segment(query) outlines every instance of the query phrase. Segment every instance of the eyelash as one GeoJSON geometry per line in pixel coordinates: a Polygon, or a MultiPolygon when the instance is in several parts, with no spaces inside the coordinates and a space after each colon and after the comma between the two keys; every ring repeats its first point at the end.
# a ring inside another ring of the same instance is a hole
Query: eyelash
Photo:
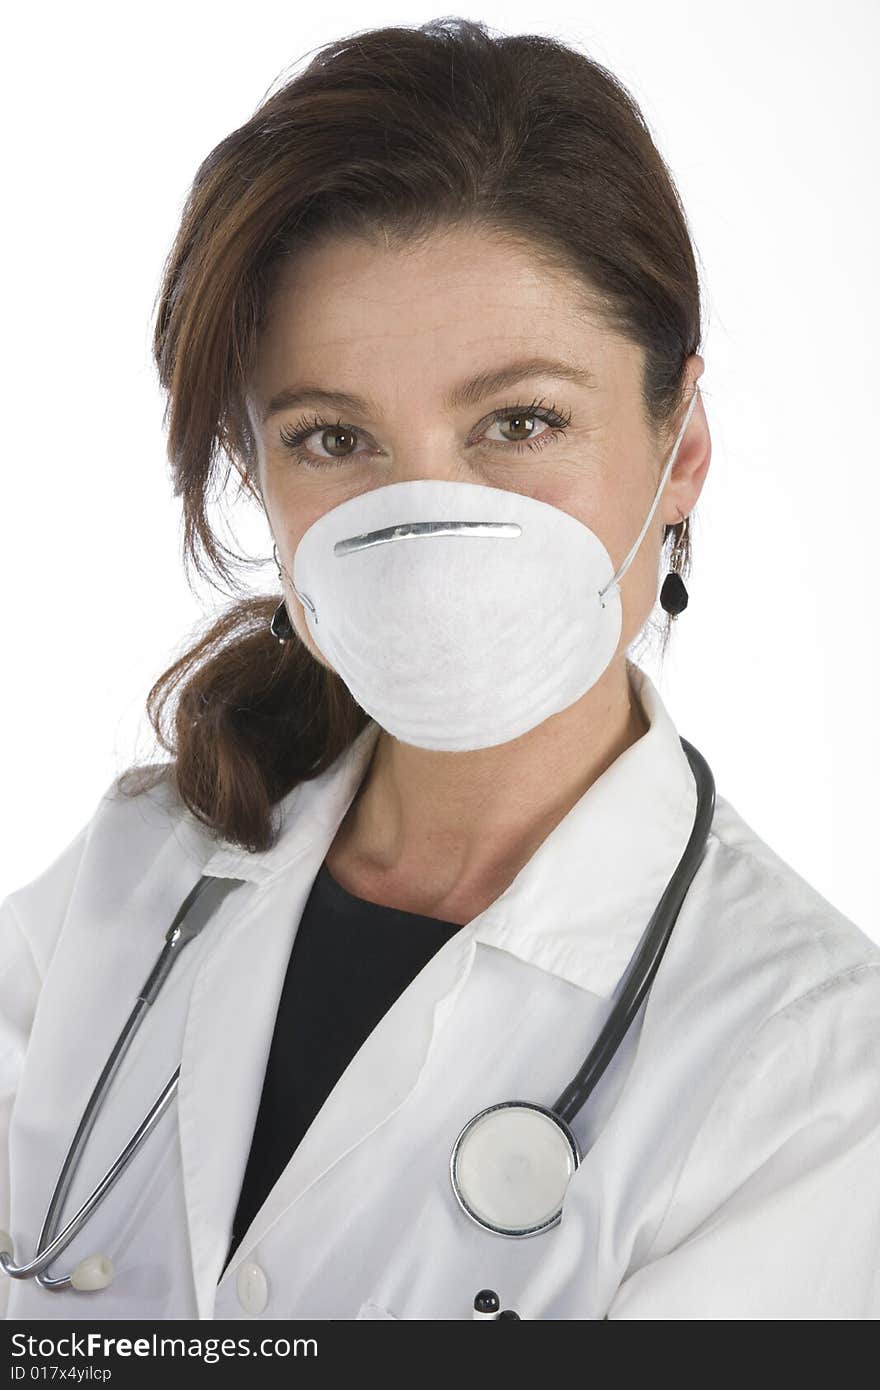
{"type": "MultiPolygon", "coordinates": [[[[500,447],[519,454],[525,449],[534,451],[553,441],[566,430],[571,420],[571,411],[561,413],[553,402],[545,405],[543,400],[535,400],[529,405],[518,405],[501,408],[492,413],[489,425],[501,420],[523,416],[530,419],[537,418],[551,426],[532,440],[516,441],[484,441],[491,448],[500,447]]],[[[300,447],[310,434],[318,430],[336,429],[350,431],[356,435],[358,431],[341,420],[330,422],[316,415],[299,419],[292,430],[282,429],[279,436],[283,447],[305,466],[319,470],[338,467],[356,456],[351,454],[335,458],[320,458],[307,453],[300,447]]]]}

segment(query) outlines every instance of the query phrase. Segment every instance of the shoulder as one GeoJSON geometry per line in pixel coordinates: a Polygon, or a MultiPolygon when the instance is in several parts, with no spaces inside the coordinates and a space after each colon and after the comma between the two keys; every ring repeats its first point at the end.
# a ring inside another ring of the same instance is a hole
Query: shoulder
{"type": "Polygon", "coordinates": [[[716,796],[716,808],[705,858],[692,887],[695,908],[702,908],[702,928],[707,948],[722,964],[734,962],[756,983],[763,979],[767,986],[767,1013],[775,1011],[811,989],[862,964],[880,964],[880,946],[772,848],[724,797],[716,796]]]}
{"type": "Polygon", "coordinates": [[[140,783],[131,782],[132,768],[114,778],[71,840],[38,875],[11,892],[0,903],[0,937],[4,951],[25,950],[40,979],[44,979],[74,898],[86,896],[104,904],[128,894],[154,870],[164,868],[171,876],[180,861],[197,871],[213,851],[215,841],[180,799],[173,774],[173,763],[154,764],[140,783]]]}
{"type": "Polygon", "coordinates": [[[681,1109],[688,1111],[687,1128],[692,1132],[737,1067],[734,1090],[771,1043],[785,1046],[795,1030],[823,1030],[842,1056],[847,1048],[840,1031],[852,1030],[851,1044],[869,1049],[880,1036],[880,946],[785,861],[754,830],[725,798],[716,796],[716,811],[704,857],[686,896],[649,994],[643,1028],[648,1057],[684,1058],[689,1079],[681,1109]],[[844,1002],[857,996],[860,1003],[848,1021],[844,1002]]]}

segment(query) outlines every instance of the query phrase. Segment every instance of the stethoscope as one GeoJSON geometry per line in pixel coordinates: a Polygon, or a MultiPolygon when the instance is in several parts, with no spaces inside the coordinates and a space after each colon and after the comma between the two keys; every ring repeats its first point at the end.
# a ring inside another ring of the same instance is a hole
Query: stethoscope
{"type": "MultiPolygon", "coordinates": [[[[450,1177],[454,1195],[467,1217],[489,1233],[516,1238],[529,1237],[554,1227],[561,1219],[565,1190],[583,1158],[570,1124],[585,1103],[624,1038],[654,978],[683,901],[702,858],[714,813],[715,787],[711,769],[697,749],[680,738],[697,784],[697,806],[692,832],[628,968],[619,998],[582,1066],[551,1107],[516,1099],[491,1105],[474,1115],[457,1135],[450,1158],[450,1177]]],[[[173,1099],[179,1081],[179,1065],[142,1123],[83,1205],[58,1235],[63,1205],[104,1097],[137,1030],[185,946],[197,936],[224,897],[244,880],[201,877],[181,904],[165,938],[165,943],[90,1097],[55,1186],[32,1261],[15,1266],[11,1236],[0,1231],[0,1265],[13,1279],[35,1278],[44,1289],[92,1291],[107,1287],[113,1279],[113,1263],[105,1253],[84,1257],[67,1276],[49,1277],[48,1267],[71,1242],[124,1171],[173,1099]]],[[[520,1317],[511,1309],[502,1310],[493,1290],[481,1290],[474,1299],[473,1318],[520,1317]]]]}

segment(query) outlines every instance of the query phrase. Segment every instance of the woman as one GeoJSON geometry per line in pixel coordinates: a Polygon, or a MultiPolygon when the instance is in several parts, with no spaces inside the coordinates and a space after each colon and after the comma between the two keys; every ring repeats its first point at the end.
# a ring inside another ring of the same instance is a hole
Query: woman
{"type": "Polygon", "coordinates": [[[41,1247],[80,1209],[180,1065],[178,1090],[84,1227],[39,1277],[3,1279],[8,1318],[534,1318],[870,1318],[880,1313],[876,1171],[880,1157],[880,950],[779,858],[705,781],[653,685],[628,654],[651,623],[659,582],[668,625],[686,606],[690,519],[707,476],[711,440],[701,398],[699,286],[687,226],[673,183],[633,101],[608,71],[549,37],[492,37],[476,22],[448,21],[364,33],[328,46],[210,154],[198,171],[167,266],[155,332],[155,360],[169,399],[169,455],[185,512],[187,557],[231,575],[205,506],[221,449],[267,518],[282,597],[240,599],[152,688],[147,709],[170,761],[117,779],[66,852],[2,905],[4,1110],[9,1135],[3,1264],[15,1271],[33,1261],[49,1198],[96,1082],[139,994],[151,1000],[41,1247]],[[630,967],[708,803],[704,843],[654,979],[569,1129],[561,1220],[491,1217],[561,1153],[551,1110],[623,996],[630,967]],[[203,876],[217,898],[157,995],[143,987],[179,906],[203,876]],[[484,1171],[470,1118],[512,1099],[501,1120],[543,1126],[484,1171]]]}

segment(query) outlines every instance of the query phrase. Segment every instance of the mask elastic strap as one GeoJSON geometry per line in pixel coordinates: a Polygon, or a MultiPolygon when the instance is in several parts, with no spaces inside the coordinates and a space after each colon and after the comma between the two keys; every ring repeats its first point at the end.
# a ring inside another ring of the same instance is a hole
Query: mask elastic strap
{"type": "Polygon", "coordinates": [[[695,384],[693,394],[673,448],[658,485],[652,504],[639,534],[636,540],[622,563],[612,578],[598,593],[601,601],[608,589],[617,584],[629,566],[638,550],[650,524],[661,497],[676,457],[679,446],[693,412],[697,398],[697,385],[695,384]]]}

